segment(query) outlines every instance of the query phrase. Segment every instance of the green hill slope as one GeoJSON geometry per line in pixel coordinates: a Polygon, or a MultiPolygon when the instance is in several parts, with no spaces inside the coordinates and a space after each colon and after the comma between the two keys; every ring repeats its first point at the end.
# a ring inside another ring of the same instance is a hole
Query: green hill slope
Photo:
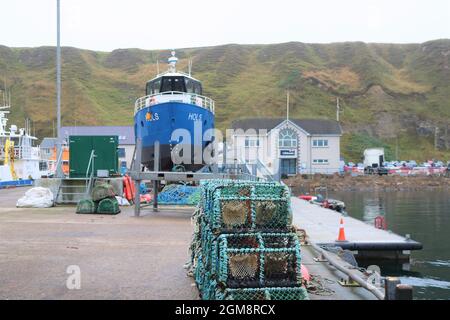
{"type": "MultiPolygon", "coordinates": [[[[450,121],[450,40],[437,40],[421,44],[408,45],[351,43],[321,44],[288,43],[271,45],[232,45],[178,50],[179,69],[187,69],[188,59],[194,59],[193,75],[204,82],[205,94],[216,100],[217,122],[221,129],[227,128],[234,119],[255,116],[276,117],[285,116],[285,90],[290,89],[292,96],[291,116],[301,118],[336,118],[335,99],[340,96],[344,111],[340,118],[345,132],[342,151],[347,160],[359,161],[363,148],[375,145],[384,146],[395,152],[398,146],[399,158],[423,160],[431,158],[450,159],[450,135],[448,128],[450,121]]],[[[136,49],[117,50],[110,53],[63,48],[63,125],[128,125],[133,123],[133,107],[135,99],[143,95],[145,82],[156,74],[156,61],[160,61],[162,70],[170,51],[147,51],[136,49]]],[[[55,118],[55,49],[50,47],[30,48],[10,48],[0,46],[0,79],[6,78],[12,92],[13,104],[12,122],[22,124],[26,116],[34,122],[37,134],[41,137],[52,135],[52,124],[55,118]]]]}

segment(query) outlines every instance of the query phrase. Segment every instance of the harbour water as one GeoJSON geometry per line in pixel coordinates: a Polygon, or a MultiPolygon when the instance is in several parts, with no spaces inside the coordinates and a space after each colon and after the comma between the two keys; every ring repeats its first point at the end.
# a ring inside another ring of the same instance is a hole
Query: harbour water
{"type": "Polygon", "coordinates": [[[422,243],[424,247],[423,251],[413,252],[411,264],[409,271],[392,268],[388,266],[380,266],[382,271],[383,275],[395,275],[400,277],[403,283],[407,283],[414,286],[415,299],[450,299],[450,191],[422,191],[420,192],[379,192],[375,193],[365,192],[333,192],[329,197],[341,200],[346,203],[349,215],[370,224],[374,224],[374,219],[378,216],[384,216],[387,222],[388,229],[400,235],[410,234],[413,239],[422,243]]]}

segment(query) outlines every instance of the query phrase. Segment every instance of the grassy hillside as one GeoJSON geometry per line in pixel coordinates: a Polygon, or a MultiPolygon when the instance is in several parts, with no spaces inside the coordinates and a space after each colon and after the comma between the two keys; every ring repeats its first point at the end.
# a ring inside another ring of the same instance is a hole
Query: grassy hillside
{"type": "MultiPolygon", "coordinates": [[[[220,128],[227,128],[234,119],[254,116],[277,117],[285,115],[285,89],[291,89],[293,103],[291,110],[292,117],[305,118],[336,118],[335,100],[339,96],[344,109],[341,119],[345,134],[343,141],[343,154],[347,160],[358,161],[363,149],[368,146],[384,146],[395,152],[398,146],[400,158],[424,160],[431,158],[450,159],[450,137],[448,128],[450,121],[450,40],[438,40],[420,44],[409,45],[350,43],[322,44],[289,43],[270,45],[232,45],[178,50],[179,69],[187,69],[188,59],[194,60],[194,76],[203,81],[206,94],[217,101],[217,121],[220,128]]],[[[145,82],[156,74],[156,62],[161,60],[161,69],[166,69],[165,63],[170,51],[147,51],[136,49],[117,50],[109,53],[63,48],[63,125],[127,125],[133,123],[133,105],[136,98],[143,95],[145,82]]],[[[22,124],[25,117],[31,118],[40,137],[51,135],[55,111],[55,49],[50,47],[30,48],[10,48],[0,46],[0,79],[6,78],[12,91],[13,111],[11,118],[15,123],[22,124]]]]}

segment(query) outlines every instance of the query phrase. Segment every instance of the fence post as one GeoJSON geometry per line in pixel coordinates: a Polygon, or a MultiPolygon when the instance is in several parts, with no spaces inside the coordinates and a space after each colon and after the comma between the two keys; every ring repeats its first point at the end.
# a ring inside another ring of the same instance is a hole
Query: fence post
{"type": "Polygon", "coordinates": [[[395,294],[396,300],[413,300],[413,287],[409,285],[403,284],[398,284],[396,287],[395,294]]]}
{"type": "Polygon", "coordinates": [[[387,277],[385,281],[385,300],[396,300],[396,288],[398,284],[399,286],[401,282],[400,282],[399,278],[395,277],[387,277]]]}

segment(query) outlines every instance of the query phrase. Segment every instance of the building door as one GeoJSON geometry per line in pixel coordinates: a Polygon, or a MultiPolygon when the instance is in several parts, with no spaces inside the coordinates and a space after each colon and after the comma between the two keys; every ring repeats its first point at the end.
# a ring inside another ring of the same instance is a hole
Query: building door
{"type": "Polygon", "coordinates": [[[281,175],[293,175],[297,174],[297,169],[296,165],[297,163],[297,159],[281,159],[281,175]]]}

